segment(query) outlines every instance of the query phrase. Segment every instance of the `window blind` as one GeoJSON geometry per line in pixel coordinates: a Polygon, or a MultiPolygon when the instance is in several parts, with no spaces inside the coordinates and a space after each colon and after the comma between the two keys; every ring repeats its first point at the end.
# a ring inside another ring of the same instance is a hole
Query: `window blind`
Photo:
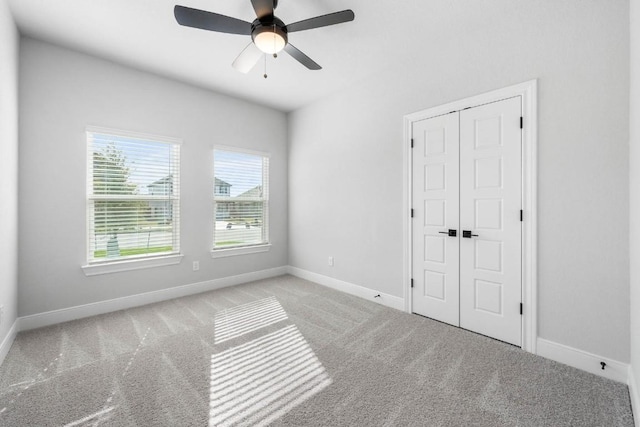
{"type": "Polygon", "coordinates": [[[162,140],[111,132],[99,132],[87,130],[88,154],[87,211],[87,258],[89,263],[101,263],[133,258],[140,258],[179,253],[180,185],[180,145],[178,141],[162,140]]]}
{"type": "Polygon", "coordinates": [[[269,190],[269,159],[267,155],[250,153],[224,149],[214,149],[214,160],[213,164],[214,174],[214,241],[213,250],[243,247],[268,243],[268,212],[269,190]]]}

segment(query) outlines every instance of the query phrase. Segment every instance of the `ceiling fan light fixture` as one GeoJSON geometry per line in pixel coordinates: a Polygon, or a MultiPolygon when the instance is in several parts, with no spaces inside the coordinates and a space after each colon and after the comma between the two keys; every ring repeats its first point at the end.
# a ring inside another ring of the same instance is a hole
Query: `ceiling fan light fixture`
{"type": "Polygon", "coordinates": [[[252,35],[253,41],[258,49],[267,54],[275,54],[281,51],[287,45],[287,33],[277,26],[263,26],[255,29],[252,35]]]}

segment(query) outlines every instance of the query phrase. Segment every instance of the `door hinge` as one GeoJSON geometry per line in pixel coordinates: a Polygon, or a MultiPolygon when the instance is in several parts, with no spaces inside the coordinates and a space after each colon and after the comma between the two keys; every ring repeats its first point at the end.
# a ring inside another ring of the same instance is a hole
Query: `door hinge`
{"type": "Polygon", "coordinates": [[[411,142],[411,148],[415,147],[414,146],[414,140],[412,137],[411,142]]]}
{"type": "Polygon", "coordinates": [[[411,289],[412,288],[414,287],[414,282],[413,277],[410,281],[411,285],[411,289]]]}
{"type": "Polygon", "coordinates": [[[520,315],[524,314],[523,313],[523,305],[524,304],[520,303],[520,315]]]}
{"type": "Polygon", "coordinates": [[[520,220],[522,223],[523,219],[523,210],[520,210],[520,220]]]}
{"type": "Polygon", "coordinates": [[[520,128],[523,129],[523,118],[521,115],[520,120],[520,128]]]}
{"type": "Polygon", "coordinates": [[[411,218],[415,217],[414,216],[414,209],[411,209],[411,218]]]}

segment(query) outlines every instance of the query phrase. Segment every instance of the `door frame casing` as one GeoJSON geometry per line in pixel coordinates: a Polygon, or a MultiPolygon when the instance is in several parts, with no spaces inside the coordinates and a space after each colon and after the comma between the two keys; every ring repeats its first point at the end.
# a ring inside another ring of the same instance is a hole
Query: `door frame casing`
{"type": "Polygon", "coordinates": [[[536,354],[537,328],[537,79],[529,81],[412,113],[404,116],[403,173],[403,294],[406,312],[412,313],[412,298],[411,285],[413,248],[412,244],[413,230],[411,218],[412,200],[412,161],[411,144],[413,123],[419,121],[465,109],[499,101],[521,95],[523,124],[522,135],[522,196],[523,222],[522,233],[522,302],[523,306],[521,347],[526,351],[536,354]]]}

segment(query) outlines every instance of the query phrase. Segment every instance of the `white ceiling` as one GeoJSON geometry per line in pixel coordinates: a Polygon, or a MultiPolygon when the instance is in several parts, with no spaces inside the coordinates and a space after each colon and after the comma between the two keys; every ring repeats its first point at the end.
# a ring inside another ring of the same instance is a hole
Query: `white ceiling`
{"type": "Polygon", "coordinates": [[[367,39],[371,33],[369,29],[381,12],[380,2],[324,0],[281,0],[275,14],[287,24],[315,16],[350,8],[355,11],[356,21],[292,34],[288,40],[323,67],[321,71],[310,71],[283,52],[277,59],[267,58],[268,79],[263,79],[264,61],[260,61],[249,74],[238,73],[230,64],[250,41],[250,36],[231,35],[189,28],[178,25],[173,15],[173,6],[177,4],[218,13],[251,22],[255,16],[250,0],[59,0],[8,0],[19,29],[24,34],[114,61],[286,111],[291,111],[347,86],[374,69],[378,55],[367,39]]]}
{"type": "Polygon", "coordinates": [[[309,71],[283,52],[277,59],[267,58],[268,79],[263,79],[264,61],[247,74],[238,73],[230,64],[250,41],[250,36],[231,35],[189,28],[178,25],[173,15],[174,4],[211,11],[251,22],[256,17],[249,0],[8,0],[20,31],[24,34],[141,69],[286,111],[291,111],[354,84],[386,68],[392,61],[401,61],[415,51],[420,40],[431,34],[439,38],[456,29],[447,24],[464,2],[407,0],[396,2],[357,0],[280,0],[275,14],[287,23],[350,8],[356,14],[353,22],[291,34],[289,41],[321,65],[323,70],[309,71]]]}

